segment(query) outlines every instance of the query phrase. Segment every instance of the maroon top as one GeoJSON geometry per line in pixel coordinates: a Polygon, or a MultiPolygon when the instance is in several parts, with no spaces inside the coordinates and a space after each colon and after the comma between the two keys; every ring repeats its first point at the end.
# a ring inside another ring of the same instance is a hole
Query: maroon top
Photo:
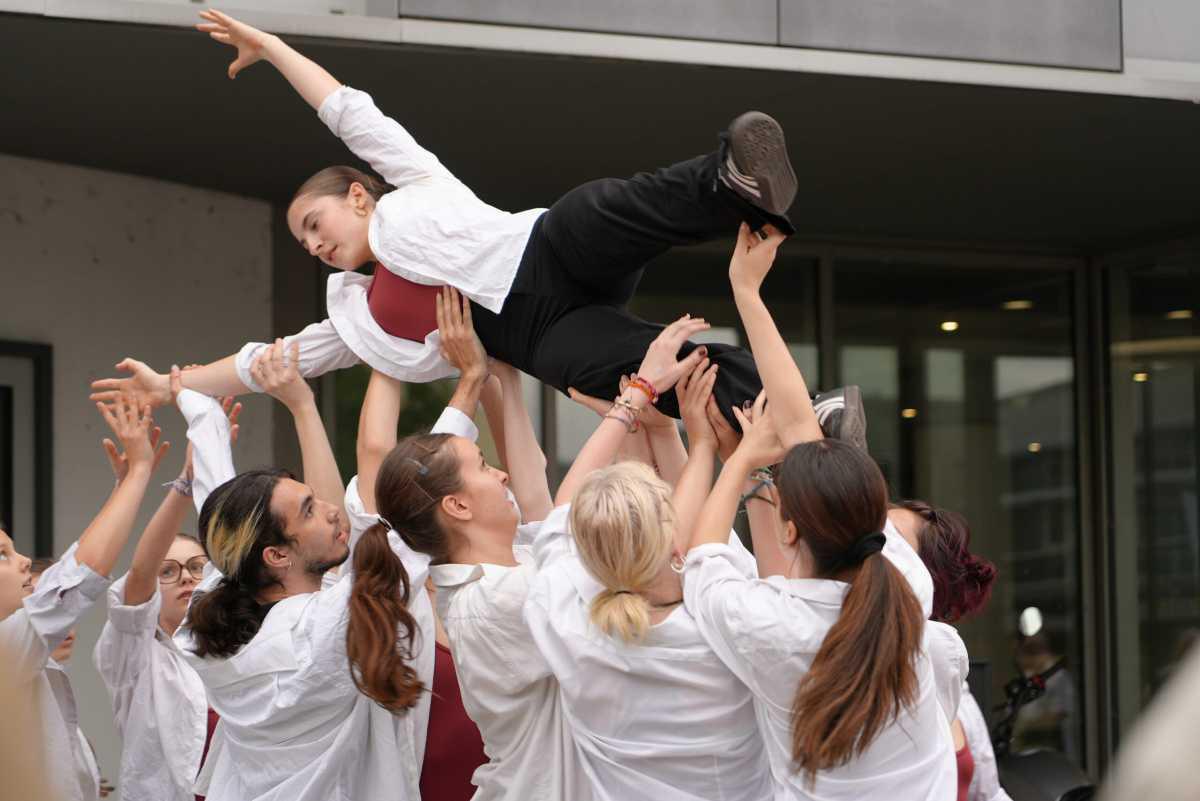
{"type": "Polygon", "coordinates": [[[372,317],[385,332],[393,336],[421,343],[429,333],[437,329],[436,312],[436,297],[442,288],[414,283],[390,271],[381,264],[375,264],[373,280],[367,291],[369,311],[372,317]]]}
{"type": "Polygon", "coordinates": [[[962,748],[956,752],[958,779],[958,801],[967,801],[970,786],[974,772],[974,761],[968,745],[964,744],[962,748]]]}
{"type": "MultiPolygon", "coordinates": [[[[219,719],[218,714],[210,707],[207,713],[207,729],[205,742],[202,754],[201,768],[207,756],[215,728],[219,719]]],[[[205,801],[205,796],[195,795],[196,801],[205,801]]]]}
{"type": "Polygon", "coordinates": [[[428,731],[420,782],[421,798],[439,801],[469,801],[477,789],[470,783],[474,770],[488,761],[478,728],[468,716],[463,705],[451,651],[441,644],[436,643],[435,664],[428,731]]]}

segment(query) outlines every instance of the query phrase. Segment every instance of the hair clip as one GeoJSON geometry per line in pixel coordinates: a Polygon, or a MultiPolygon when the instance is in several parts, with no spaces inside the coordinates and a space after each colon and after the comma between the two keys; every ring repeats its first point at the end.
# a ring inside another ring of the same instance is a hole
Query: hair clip
{"type": "Polygon", "coordinates": [[[424,476],[428,476],[429,470],[426,466],[416,459],[412,457],[405,457],[407,461],[416,466],[419,475],[424,476]]]}

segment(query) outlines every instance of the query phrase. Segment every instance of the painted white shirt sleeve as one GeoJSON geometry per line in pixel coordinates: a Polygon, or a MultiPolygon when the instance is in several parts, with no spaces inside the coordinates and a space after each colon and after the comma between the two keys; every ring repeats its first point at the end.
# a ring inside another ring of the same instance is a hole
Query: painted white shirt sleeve
{"type": "MultiPolygon", "coordinates": [[[[308,325],[298,333],[283,338],[288,353],[293,342],[299,343],[299,373],[306,378],[312,378],[357,364],[362,360],[348,346],[329,319],[308,325]]],[[[239,380],[251,391],[261,393],[263,389],[252,376],[251,367],[255,359],[269,347],[269,343],[249,342],[241,348],[235,358],[235,366],[239,380]]]]}
{"type": "Polygon", "coordinates": [[[193,501],[199,514],[204,502],[213,489],[234,477],[236,473],[233,462],[228,419],[216,399],[185,388],[179,395],[177,402],[180,410],[188,424],[187,436],[193,447],[193,501]]]}
{"type": "Polygon", "coordinates": [[[415,181],[433,179],[457,180],[440,162],[434,154],[419,145],[410,133],[395,120],[383,114],[376,106],[369,94],[343,85],[325,98],[318,110],[319,117],[337,137],[341,139],[353,153],[365,161],[389,183],[396,188],[415,181]]]}
{"type": "Polygon", "coordinates": [[[5,675],[20,681],[29,681],[44,669],[54,649],[61,643],[83,615],[103,593],[111,581],[75,559],[77,542],[57,561],[42,574],[33,593],[24,599],[22,607],[0,622],[0,643],[12,659],[5,667],[5,675]]]}

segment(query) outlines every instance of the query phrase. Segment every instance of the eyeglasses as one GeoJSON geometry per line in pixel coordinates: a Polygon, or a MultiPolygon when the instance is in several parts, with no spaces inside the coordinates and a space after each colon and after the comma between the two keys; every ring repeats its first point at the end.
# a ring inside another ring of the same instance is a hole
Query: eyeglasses
{"type": "Polygon", "coordinates": [[[205,556],[199,555],[188,560],[186,565],[172,559],[163,559],[158,574],[159,583],[165,585],[177,583],[181,578],[182,572],[185,568],[194,580],[198,581],[203,578],[204,569],[210,560],[205,556]]]}

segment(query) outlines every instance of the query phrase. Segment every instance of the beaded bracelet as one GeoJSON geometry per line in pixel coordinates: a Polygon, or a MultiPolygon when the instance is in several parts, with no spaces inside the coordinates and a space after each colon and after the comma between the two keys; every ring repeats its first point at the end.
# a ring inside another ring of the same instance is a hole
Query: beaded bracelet
{"type": "Polygon", "coordinates": [[[651,404],[656,404],[659,397],[659,393],[649,381],[633,373],[629,379],[629,387],[638,389],[644,393],[648,398],[651,404]]]}
{"type": "Polygon", "coordinates": [[[629,412],[629,407],[614,403],[613,407],[604,415],[604,419],[612,419],[617,420],[626,426],[627,433],[635,433],[639,430],[639,422],[635,412],[629,412]],[[618,410],[623,408],[631,414],[628,418],[622,415],[618,410]]]}

